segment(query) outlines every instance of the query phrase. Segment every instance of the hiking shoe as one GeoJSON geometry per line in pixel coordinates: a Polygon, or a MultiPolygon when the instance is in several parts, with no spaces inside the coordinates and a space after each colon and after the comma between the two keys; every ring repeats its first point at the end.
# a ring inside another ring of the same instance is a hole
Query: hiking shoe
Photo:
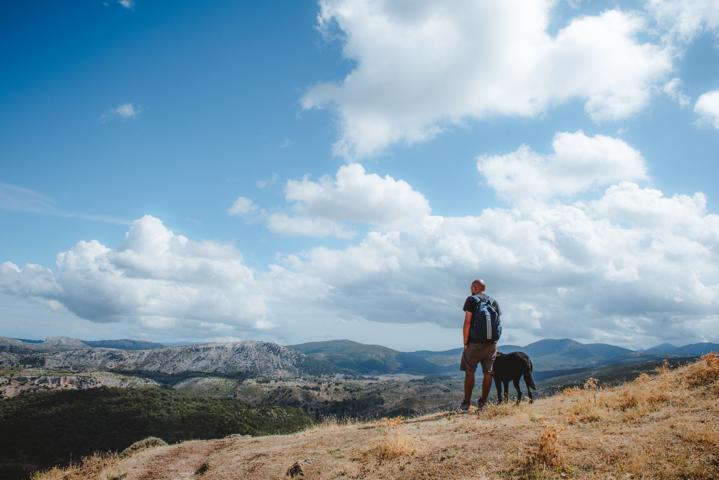
{"type": "Polygon", "coordinates": [[[464,403],[464,402],[457,408],[457,412],[461,413],[468,412],[470,405],[470,403],[464,403]]]}
{"type": "Polygon", "coordinates": [[[477,407],[479,411],[483,410],[486,407],[487,403],[487,402],[481,399],[478,399],[477,402],[477,407]]]}

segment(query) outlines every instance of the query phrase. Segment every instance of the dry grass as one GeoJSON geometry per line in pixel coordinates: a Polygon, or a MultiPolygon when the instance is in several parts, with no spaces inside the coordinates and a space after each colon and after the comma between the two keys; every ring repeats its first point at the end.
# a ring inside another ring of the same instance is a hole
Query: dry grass
{"type": "Polygon", "coordinates": [[[105,480],[123,480],[127,477],[119,471],[119,456],[113,453],[109,454],[96,453],[83,459],[79,464],[73,464],[65,468],[60,468],[54,467],[46,471],[35,473],[32,477],[33,480],[86,480],[90,479],[105,480]]]}
{"type": "Polygon", "coordinates": [[[135,442],[121,452],[120,455],[121,458],[127,457],[138,452],[149,448],[168,445],[165,441],[159,438],[155,437],[149,437],[135,442]]]}
{"type": "Polygon", "coordinates": [[[399,428],[404,422],[404,418],[400,416],[399,417],[389,418],[381,420],[383,435],[376,445],[367,452],[376,457],[379,462],[392,460],[413,455],[416,451],[415,444],[412,438],[400,432],[399,428]]]}
{"type": "Polygon", "coordinates": [[[36,476],[36,480],[109,479],[113,475],[127,474],[126,480],[151,480],[192,478],[203,464],[210,465],[200,477],[210,480],[285,478],[288,467],[302,460],[305,478],[324,480],[351,479],[504,479],[511,478],[560,479],[719,479],[719,357],[708,354],[696,363],[673,370],[663,366],[651,375],[641,375],[633,381],[618,387],[608,388],[590,379],[582,388],[569,389],[558,395],[518,406],[509,404],[493,405],[476,414],[438,414],[412,419],[395,418],[363,423],[330,420],[294,435],[187,442],[158,449],[145,449],[127,458],[95,456],[65,470],[55,469],[36,476]]]}

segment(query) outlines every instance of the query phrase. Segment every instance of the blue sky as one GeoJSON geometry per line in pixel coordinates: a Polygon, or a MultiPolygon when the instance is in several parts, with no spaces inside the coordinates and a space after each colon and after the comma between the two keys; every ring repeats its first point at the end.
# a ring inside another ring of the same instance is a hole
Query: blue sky
{"type": "Polygon", "coordinates": [[[4,2],[0,8],[0,259],[0,335],[35,338],[61,334],[89,339],[129,337],[164,341],[258,339],[287,343],[343,337],[405,349],[449,349],[458,343],[462,301],[471,279],[482,276],[505,310],[506,341],[521,343],[550,336],[642,347],[662,342],[719,341],[719,236],[717,170],[719,146],[719,6],[716,1],[582,2],[530,2],[519,12],[512,2],[465,1],[457,4],[339,0],[290,2],[87,1],[81,2],[4,2]]]}

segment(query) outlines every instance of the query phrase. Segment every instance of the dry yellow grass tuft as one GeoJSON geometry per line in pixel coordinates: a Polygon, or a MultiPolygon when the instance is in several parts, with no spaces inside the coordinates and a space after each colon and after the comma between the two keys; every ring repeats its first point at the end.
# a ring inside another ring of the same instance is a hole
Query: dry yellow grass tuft
{"type": "Polygon", "coordinates": [[[535,441],[536,446],[532,449],[526,455],[517,457],[513,462],[514,468],[506,473],[515,478],[536,479],[541,479],[555,476],[562,471],[565,463],[563,449],[559,442],[559,435],[565,428],[550,424],[545,424],[539,436],[535,441]]]}
{"type": "Polygon", "coordinates": [[[409,456],[415,453],[416,449],[412,439],[399,431],[399,427],[404,423],[404,418],[400,416],[392,418],[386,418],[381,420],[381,424],[383,432],[383,436],[374,448],[370,449],[369,453],[373,454],[380,462],[399,458],[409,456]]]}
{"type": "Polygon", "coordinates": [[[483,409],[477,412],[478,417],[485,419],[507,416],[517,414],[518,409],[523,410],[523,406],[528,404],[521,404],[517,406],[513,403],[505,402],[501,404],[494,404],[494,403],[486,405],[483,409]]]}
{"type": "Polygon", "coordinates": [[[112,453],[97,453],[83,458],[79,464],[73,464],[65,468],[54,467],[46,471],[40,472],[36,472],[32,477],[33,480],[85,480],[89,479],[108,480],[122,480],[127,476],[119,471],[119,455],[112,453]]]}
{"type": "Polygon", "coordinates": [[[716,353],[712,352],[701,357],[701,361],[695,363],[687,367],[687,373],[686,378],[689,386],[694,387],[703,386],[715,383],[719,380],[719,357],[716,353]]]}
{"type": "Polygon", "coordinates": [[[395,430],[385,432],[384,436],[373,449],[370,450],[380,461],[391,460],[412,455],[417,451],[411,438],[395,430]]]}

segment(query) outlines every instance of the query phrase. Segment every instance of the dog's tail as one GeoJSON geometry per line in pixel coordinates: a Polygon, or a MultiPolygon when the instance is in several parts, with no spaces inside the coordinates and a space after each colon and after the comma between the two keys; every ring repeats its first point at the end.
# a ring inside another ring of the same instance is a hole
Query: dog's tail
{"type": "Polygon", "coordinates": [[[525,382],[528,388],[533,388],[531,389],[537,390],[536,384],[535,384],[532,373],[533,367],[531,360],[528,360],[526,368],[524,374],[525,382]]]}

